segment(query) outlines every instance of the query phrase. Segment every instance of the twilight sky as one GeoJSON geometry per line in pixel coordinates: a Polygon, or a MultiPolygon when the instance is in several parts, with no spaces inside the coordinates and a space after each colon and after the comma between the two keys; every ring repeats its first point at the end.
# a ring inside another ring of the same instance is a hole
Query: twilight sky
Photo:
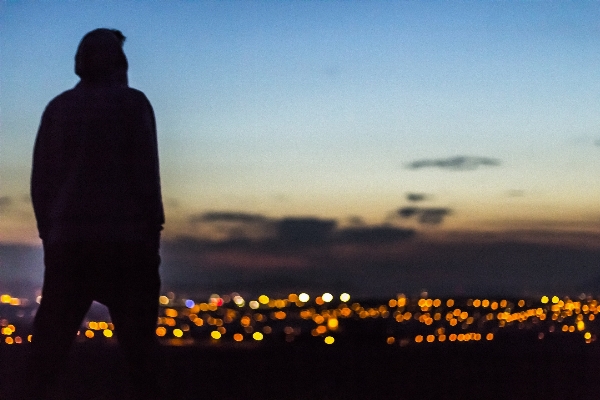
{"type": "Polygon", "coordinates": [[[391,226],[416,229],[423,234],[483,231],[503,232],[600,233],[600,3],[593,1],[465,1],[461,2],[349,1],[106,2],[0,1],[0,243],[39,243],[28,196],[31,155],[39,119],[48,100],[77,83],[72,61],[81,36],[98,27],[118,28],[125,34],[130,85],[145,92],[156,110],[166,215],[165,238],[212,236],[224,231],[202,225],[216,215],[244,222],[305,216],[337,220],[338,226],[391,226]]]}

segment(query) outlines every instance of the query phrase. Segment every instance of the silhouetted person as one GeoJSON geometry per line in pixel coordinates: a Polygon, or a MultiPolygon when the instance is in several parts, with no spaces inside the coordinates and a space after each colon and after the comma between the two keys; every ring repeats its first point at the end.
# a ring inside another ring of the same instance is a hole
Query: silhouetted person
{"type": "Polygon", "coordinates": [[[69,349],[93,300],[106,304],[109,310],[117,338],[126,358],[137,398],[146,399],[162,398],[157,380],[156,353],[158,349],[155,335],[160,284],[159,269],[159,243],[164,217],[161,194],[155,121],[152,107],[143,93],[128,87],[127,78],[128,63],[122,48],[125,38],[119,30],[97,29],[86,34],[79,45],[75,59],[75,73],[82,79],[76,86],[53,99],[44,110],[35,145],[31,183],[31,195],[39,232],[44,248],[45,271],[41,302],[34,321],[31,359],[28,372],[28,397],[37,400],[44,399],[49,388],[66,365],[69,349]]]}

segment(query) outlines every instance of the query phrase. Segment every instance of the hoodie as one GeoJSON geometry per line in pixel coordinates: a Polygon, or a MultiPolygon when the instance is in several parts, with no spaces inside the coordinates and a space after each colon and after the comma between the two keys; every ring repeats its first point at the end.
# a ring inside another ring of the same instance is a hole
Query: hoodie
{"type": "Polygon", "coordinates": [[[41,239],[46,242],[101,241],[136,241],[156,238],[165,222],[161,194],[155,118],[151,104],[142,92],[128,87],[127,80],[128,63],[122,48],[125,37],[117,30],[97,29],[84,36],[75,55],[75,72],[82,79],[75,87],[62,93],[50,102],[43,113],[34,148],[31,181],[31,197],[41,239]]]}

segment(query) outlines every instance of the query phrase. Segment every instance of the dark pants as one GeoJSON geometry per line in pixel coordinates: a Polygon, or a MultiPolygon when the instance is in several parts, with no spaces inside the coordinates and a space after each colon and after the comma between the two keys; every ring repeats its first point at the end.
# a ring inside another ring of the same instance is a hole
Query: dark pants
{"type": "Polygon", "coordinates": [[[155,332],[158,313],[158,300],[160,287],[159,264],[159,239],[145,242],[92,242],[44,244],[45,272],[41,303],[34,320],[31,355],[28,376],[31,381],[28,386],[29,398],[38,400],[44,398],[60,372],[64,370],[70,347],[76,337],[82,321],[93,301],[97,301],[107,306],[113,323],[116,336],[127,361],[135,398],[152,399],[162,398],[157,372],[162,366],[158,365],[159,353],[155,332]]]}

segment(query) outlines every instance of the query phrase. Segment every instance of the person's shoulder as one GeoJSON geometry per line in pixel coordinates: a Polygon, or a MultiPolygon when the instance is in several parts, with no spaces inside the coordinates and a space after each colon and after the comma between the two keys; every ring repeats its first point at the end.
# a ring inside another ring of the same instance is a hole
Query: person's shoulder
{"type": "Polygon", "coordinates": [[[56,96],[51,100],[49,102],[46,107],[46,112],[61,108],[67,105],[72,103],[77,102],[77,92],[73,88],[65,91],[56,96]]]}
{"type": "Polygon", "coordinates": [[[127,87],[122,88],[122,89],[127,98],[134,103],[145,106],[150,106],[150,102],[144,93],[140,90],[134,88],[128,87],[127,87]]]}
{"type": "Polygon", "coordinates": [[[53,98],[49,103],[50,104],[59,103],[63,101],[69,100],[76,96],[77,96],[76,90],[73,88],[66,90],[61,93],[53,98]]]}
{"type": "Polygon", "coordinates": [[[130,87],[126,87],[120,88],[129,96],[136,99],[141,100],[146,100],[147,102],[147,98],[145,94],[140,90],[130,87]]]}
{"type": "Polygon", "coordinates": [[[144,97],[146,97],[144,93],[140,90],[132,87],[127,86],[123,89],[134,95],[146,98],[144,97]]]}

